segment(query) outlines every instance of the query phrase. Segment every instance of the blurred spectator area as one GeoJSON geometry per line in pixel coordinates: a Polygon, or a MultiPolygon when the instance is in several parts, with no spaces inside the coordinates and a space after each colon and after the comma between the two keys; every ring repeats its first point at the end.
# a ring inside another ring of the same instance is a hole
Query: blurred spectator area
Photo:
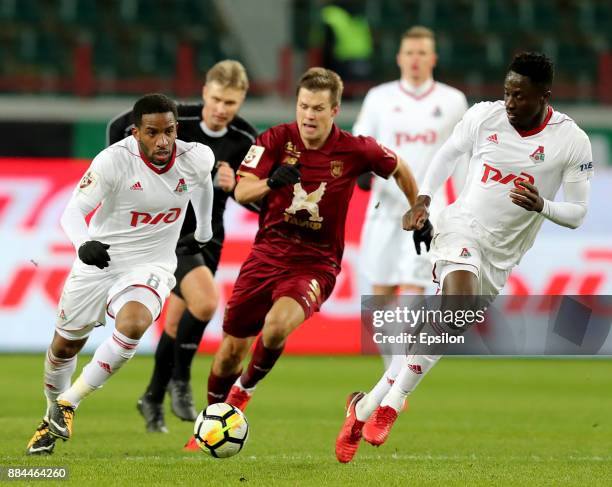
{"type": "MultiPolygon", "coordinates": [[[[513,53],[523,49],[544,51],[556,64],[555,100],[612,103],[612,1],[608,0],[361,0],[375,38],[376,52],[374,60],[375,83],[398,78],[395,58],[401,34],[411,26],[419,23],[436,31],[439,60],[436,75],[438,79],[461,88],[473,98],[496,98],[500,96],[500,84],[513,53]]],[[[311,64],[318,61],[320,49],[320,7],[330,2],[319,0],[297,0],[296,7],[295,45],[307,50],[311,64]],[[310,32],[305,43],[302,34],[305,30],[310,32]]]]}
{"type": "MultiPolygon", "coordinates": [[[[234,8],[231,0],[0,0],[0,92],[5,93],[49,93],[88,96],[103,94],[133,94],[156,90],[187,97],[199,92],[204,72],[216,61],[228,57],[241,60],[249,70],[251,61],[226,15],[249,17],[254,13],[247,8],[234,8]],[[219,9],[225,1],[230,8],[219,9]]],[[[495,98],[500,96],[500,86],[507,64],[513,53],[521,49],[534,49],[546,52],[556,63],[555,100],[612,103],[612,0],[354,0],[362,3],[374,35],[375,53],[372,79],[346,88],[357,95],[363,94],[369,86],[398,77],[395,59],[399,37],[410,25],[421,24],[432,28],[437,32],[439,59],[436,78],[463,89],[473,98],[495,98]]],[[[290,96],[295,77],[305,66],[319,63],[322,27],[320,10],[327,2],[320,0],[289,0],[291,15],[286,21],[291,27],[292,40],[286,48],[278,51],[279,67],[275,82],[253,79],[251,93],[257,95],[280,91],[290,96]]],[[[264,42],[256,49],[269,49],[264,42]]],[[[256,21],[250,27],[257,31],[256,21]]]]}
{"type": "Polygon", "coordinates": [[[191,94],[200,90],[203,73],[216,62],[227,57],[240,58],[236,48],[232,44],[213,0],[0,0],[0,89],[4,92],[39,92],[74,93],[85,96],[101,93],[124,93],[160,90],[181,94],[191,94]]]}

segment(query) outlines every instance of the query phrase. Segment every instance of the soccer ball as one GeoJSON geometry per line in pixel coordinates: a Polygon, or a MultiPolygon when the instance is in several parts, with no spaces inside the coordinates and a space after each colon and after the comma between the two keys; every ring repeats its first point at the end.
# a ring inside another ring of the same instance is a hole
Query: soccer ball
{"type": "Polygon", "coordinates": [[[201,450],[210,455],[216,458],[226,458],[234,455],[241,451],[248,438],[249,428],[246,418],[241,410],[227,403],[216,403],[210,405],[204,410],[200,412],[194,423],[194,436],[197,443],[201,450]]]}

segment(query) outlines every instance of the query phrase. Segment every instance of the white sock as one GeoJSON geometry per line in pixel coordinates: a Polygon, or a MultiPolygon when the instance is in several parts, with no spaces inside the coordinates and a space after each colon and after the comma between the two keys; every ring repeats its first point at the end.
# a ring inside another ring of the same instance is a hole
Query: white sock
{"type": "Polygon", "coordinates": [[[362,399],[357,402],[356,409],[356,416],[359,421],[366,421],[372,413],[380,404],[383,398],[387,395],[403,365],[405,357],[398,355],[393,355],[389,366],[381,378],[371,391],[365,395],[362,399]]]}
{"type": "Polygon", "coordinates": [[[399,413],[407,396],[415,389],[418,384],[427,373],[437,362],[442,357],[439,355],[413,355],[405,358],[404,366],[403,366],[394,383],[387,394],[381,402],[379,406],[391,406],[399,413]]]}
{"type": "Polygon", "coordinates": [[[91,361],[83,369],[82,373],[72,386],[58,397],[58,399],[68,401],[76,408],[82,399],[95,390],[98,389],[128,361],[134,356],[139,340],[129,338],[115,330],[112,336],[106,339],[97,349],[91,361]]]}
{"type": "Polygon", "coordinates": [[[235,382],[234,385],[245,391],[250,394],[256,389],[256,385],[251,388],[247,388],[244,386],[243,385],[241,381],[241,376],[239,376],[235,382]]]}
{"type": "Polygon", "coordinates": [[[50,406],[57,398],[60,394],[70,387],[70,382],[77,365],[77,356],[69,358],[59,358],[55,356],[49,347],[45,356],[44,367],[44,391],[47,401],[47,410],[46,417],[50,406]]]}

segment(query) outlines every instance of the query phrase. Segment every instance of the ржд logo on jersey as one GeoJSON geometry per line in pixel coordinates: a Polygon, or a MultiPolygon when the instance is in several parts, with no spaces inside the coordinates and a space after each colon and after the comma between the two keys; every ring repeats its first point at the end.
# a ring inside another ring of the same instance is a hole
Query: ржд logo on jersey
{"type": "Polygon", "coordinates": [[[177,220],[181,213],[181,208],[172,208],[165,212],[161,212],[155,215],[145,212],[130,211],[132,216],[130,226],[135,227],[139,224],[149,224],[154,225],[160,222],[167,223],[171,223],[177,220]]]}
{"type": "Polygon", "coordinates": [[[406,132],[395,132],[395,143],[396,147],[400,147],[402,144],[411,143],[418,143],[420,142],[427,145],[434,144],[437,142],[437,133],[433,130],[429,129],[421,133],[415,133],[411,134],[406,132]]]}
{"type": "Polygon", "coordinates": [[[495,168],[484,162],[484,171],[481,182],[485,183],[490,180],[503,184],[507,184],[513,181],[516,189],[524,189],[518,184],[522,181],[526,181],[534,185],[534,177],[528,173],[522,172],[518,176],[512,173],[505,175],[498,169],[495,168]]]}

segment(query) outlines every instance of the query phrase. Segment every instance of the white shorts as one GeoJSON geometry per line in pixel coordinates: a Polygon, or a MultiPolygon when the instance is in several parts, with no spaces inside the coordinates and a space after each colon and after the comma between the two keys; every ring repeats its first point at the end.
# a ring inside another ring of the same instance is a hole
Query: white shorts
{"type": "Polygon", "coordinates": [[[377,217],[367,219],[364,225],[361,242],[360,263],[360,269],[371,284],[376,285],[394,286],[406,284],[428,288],[432,285],[432,265],[428,256],[424,251],[420,256],[416,252],[413,240],[413,233],[402,230],[401,218],[394,219],[377,217]]]}
{"type": "Polygon", "coordinates": [[[444,277],[452,270],[466,270],[472,272],[478,277],[480,286],[480,295],[495,297],[500,293],[511,273],[511,269],[505,269],[492,262],[484,250],[485,244],[482,237],[474,226],[468,220],[450,212],[445,212],[438,220],[438,226],[432,244],[430,256],[433,267],[434,282],[442,287],[444,277]]]}
{"type": "Polygon", "coordinates": [[[113,319],[127,301],[138,301],[149,309],[154,320],[158,318],[165,300],[176,283],[173,275],[160,267],[152,265],[142,265],[123,271],[101,270],[92,266],[86,266],[79,261],[76,261],[65,283],[58,306],[56,325],[57,333],[68,340],[79,340],[87,337],[95,327],[106,325],[106,313],[113,319]]]}

